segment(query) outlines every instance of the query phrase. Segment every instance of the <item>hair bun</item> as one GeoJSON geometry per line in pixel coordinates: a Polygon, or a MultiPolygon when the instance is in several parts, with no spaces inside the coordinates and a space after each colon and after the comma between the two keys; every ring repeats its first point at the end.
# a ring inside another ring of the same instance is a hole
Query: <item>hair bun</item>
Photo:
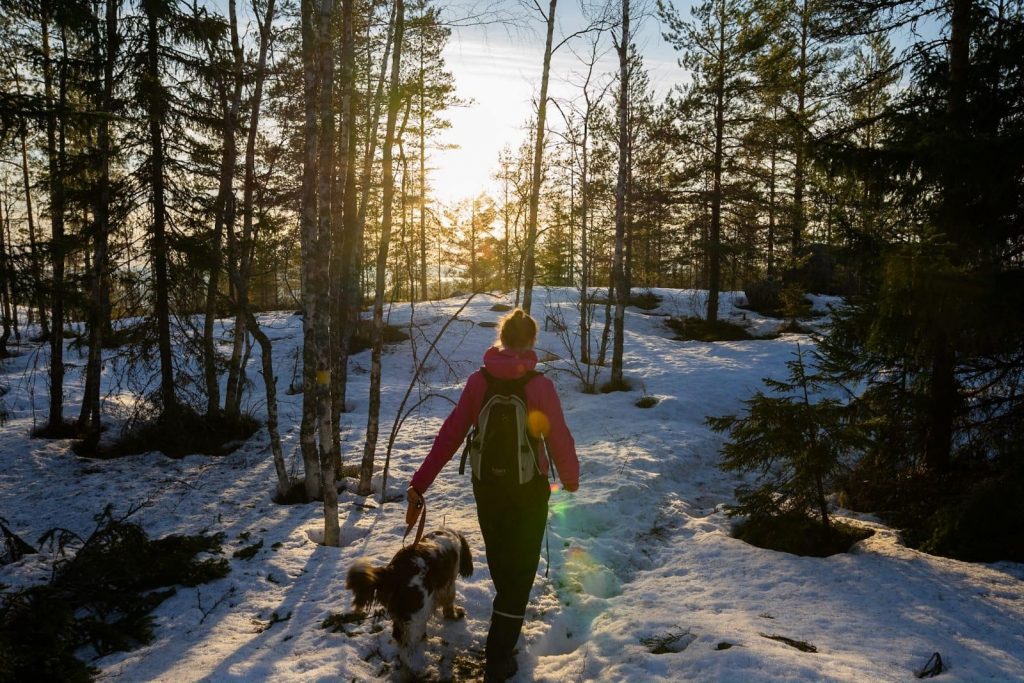
{"type": "Polygon", "coordinates": [[[501,319],[499,329],[499,341],[504,348],[523,348],[532,347],[535,341],[537,332],[537,322],[521,308],[517,308],[501,319]]]}

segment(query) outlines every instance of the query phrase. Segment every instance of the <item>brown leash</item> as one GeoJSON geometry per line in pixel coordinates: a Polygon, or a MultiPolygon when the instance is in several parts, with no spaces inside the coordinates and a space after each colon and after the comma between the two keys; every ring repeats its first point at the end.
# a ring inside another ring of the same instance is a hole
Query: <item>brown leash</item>
{"type": "MultiPolygon", "coordinates": [[[[425,499],[420,495],[417,503],[419,522],[415,538],[412,544],[414,546],[420,542],[424,532],[426,516],[426,506],[425,499]]],[[[415,517],[408,525],[402,541],[404,547],[407,538],[412,529],[416,524],[415,517]]]]}

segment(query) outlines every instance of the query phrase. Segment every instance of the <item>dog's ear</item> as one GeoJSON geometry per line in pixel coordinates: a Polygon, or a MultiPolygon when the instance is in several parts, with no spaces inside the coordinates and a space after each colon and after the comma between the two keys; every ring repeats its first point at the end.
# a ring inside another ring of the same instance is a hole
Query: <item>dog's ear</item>
{"type": "Polygon", "coordinates": [[[461,533],[457,533],[460,542],[459,565],[459,574],[463,577],[469,577],[473,572],[473,566],[471,552],[468,544],[465,538],[461,533]]]}
{"type": "Polygon", "coordinates": [[[346,588],[352,591],[354,597],[353,604],[357,611],[364,612],[372,605],[376,597],[379,581],[379,569],[373,567],[368,560],[360,559],[355,562],[348,571],[346,579],[346,588]]]}

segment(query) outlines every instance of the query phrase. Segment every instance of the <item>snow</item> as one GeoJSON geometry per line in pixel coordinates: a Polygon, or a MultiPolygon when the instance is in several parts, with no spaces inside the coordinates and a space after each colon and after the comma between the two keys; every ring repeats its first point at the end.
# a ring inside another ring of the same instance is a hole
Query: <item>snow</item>
{"type": "MultiPolygon", "coordinates": [[[[627,308],[624,371],[634,390],[600,396],[581,394],[562,336],[542,331],[538,347],[559,390],[582,464],[580,492],[553,492],[547,543],[531,601],[519,655],[519,681],[909,680],[936,650],[947,666],[942,681],[1024,680],[1024,564],[969,564],[903,548],[896,533],[871,517],[838,510],[838,517],[878,530],[848,553],[827,558],[803,558],[753,547],[731,537],[724,509],[741,478],[717,470],[719,437],[702,424],[705,416],[737,412],[764,376],[780,376],[797,343],[812,344],[805,334],[729,343],[678,342],[664,325],[664,316],[698,313],[706,292],[657,289],[662,304],[651,312],[627,308]],[[803,652],[766,635],[811,643],[818,652],[803,652]],[[634,406],[642,394],[659,399],[649,410],[634,406]]],[[[384,564],[402,544],[404,505],[340,493],[342,548],[321,547],[322,508],[315,504],[283,507],[270,502],[274,474],[265,430],[229,456],[170,459],[156,453],[109,461],[88,461],[72,455],[69,442],[29,439],[30,428],[46,416],[45,378],[31,370],[46,367],[46,352],[28,345],[1,369],[9,418],[0,431],[0,512],[12,530],[31,542],[55,525],[86,535],[108,502],[119,512],[143,503],[134,518],[153,538],[170,533],[225,532],[225,556],[262,539],[263,546],[252,560],[233,559],[227,578],[180,591],[155,610],[155,641],[142,648],[97,659],[101,680],[237,681],[395,680],[397,655],[388,624],[366,621],[336,633],[320,627],[326,617],[352,608],[343,575],[357,557],[384,564]]],[[[477,571],[457,584],[465,621],[430,623],[428,655],[439,678],[458,674],[458,658],[480,658],[486,633],[492,594],[468,478],[457,475],[457,456],[428,491],[430,527],[445,522],[468,536],[477,571]]],[[[496,332],[477,323],[498,320],[491,305],[511,299],[479,294],[449,328],[423,375],[430,388],[414,391],[410,405],[430,391],[454,400],[496,332]]],[[[379,467],[389,431],[414,370],[413,345],[419,358],[463,299],[393,307],[390,324],[418,324],[411,341],[385,347],[379,467]]],[[[285,394],[301,343],[301,319],[284,311],[259,318],[275,344],[283,445],[293,472],[302,468],[297,441],[302,396],[285,394]]],[[[451,406],[435,397],[406,420],[393,449],[387,496],[399,497],[451,406]]],[[[343,416],[344,462],[359,461],[365,430],[369,353],[351,359],[350,411],[343,416]]],[[[133,386],[112,359],[104,375],[107,409],[117,408],[111,427],[116,429],[149,376],[138,372],[133,386]]],[[[51,556],[41,553],[0,569],[0,584],[18,587],[48,579],[51,556]]],[[[750,327],[753,334],[773,333],[780,323],[737,308],[742,293],[722,293],[722,316],[750,327]]],[[[543,320],[545,306],[560,307],[571,331],[578,318],[572,289],[538,291],[534,314],[543,320]]],[[[67,415],[77,415],[85,358],[68,350],[67,415]]],[[[264,411],[258,346],[250,361],[247,406],[259,416],[264,411]]],[[[825,316],[835,298],[811,297],[815,310],[825,316]]]]}

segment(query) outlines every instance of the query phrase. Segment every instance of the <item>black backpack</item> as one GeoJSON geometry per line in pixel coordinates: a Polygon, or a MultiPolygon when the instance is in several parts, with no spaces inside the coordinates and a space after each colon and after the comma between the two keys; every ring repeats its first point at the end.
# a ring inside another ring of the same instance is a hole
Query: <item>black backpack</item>
{"type": "Polygon", "coordinates": [[[484,367],[479,370],[487,382],[487,389],[475,427],[468,436],[459,471],[464,475],[467,456],[470,461],[474,479],[483,484],[512,488],[528,483],[540,471],[536,460],[540,442],[529,434],[527,423],[528,417],[525,388],[530,381],[541,373],[531,370],[518,379],[504,380],[492,376],[484,367]]]}

